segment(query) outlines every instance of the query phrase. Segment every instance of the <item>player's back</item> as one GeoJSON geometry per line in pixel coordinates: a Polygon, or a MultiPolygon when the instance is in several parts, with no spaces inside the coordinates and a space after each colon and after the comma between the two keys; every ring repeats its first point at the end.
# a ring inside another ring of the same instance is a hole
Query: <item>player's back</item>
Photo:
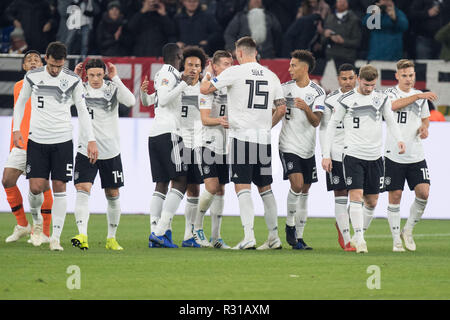
{"type": "Polygon", "coordinates": [[[230,137],[236,138],[243,141],[248,141],[256,143],[270,144],[270,132],[272,125],[272,113],[273,103],[275,99],[283,98],[281,86],[279,79],[273,72],[266,68],[255,62],[251,62],[236,66],[231,67],[222,72],[221,76],[231,79],[231,85],[228,86],[228,98],[229,106],[228,111],[230,130],[230,137]]]}
{"type": "Polygon", "coordinates": [[[29,84],[32,90],[31,99],[32,108],[29,138],[35,142],[47,144],[64,142],[72,139],[71,106],[74,102],[72,96],[74,91],[80,83],[81,80],[78,75],[65,68],[55,77],[51,76],[47,71],[45,66],[30,71],[26,74],[25,79],[29,84]]]}

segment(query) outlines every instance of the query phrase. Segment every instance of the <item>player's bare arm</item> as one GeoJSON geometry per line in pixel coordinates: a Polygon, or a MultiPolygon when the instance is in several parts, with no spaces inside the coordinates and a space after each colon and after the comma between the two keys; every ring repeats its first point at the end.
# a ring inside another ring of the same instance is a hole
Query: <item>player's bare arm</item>
{"type": "Polygon", "coordinates": [[[305,101],[300,98],[295,98],[294,101],[296,107],[304,111],[307,118],[310,123],[313,127],[317,127],[320,123],[321,118],[323,113],[319,112],[312,112],[311,108],[307,105],[305,101]]]}
{"type": "Polygon", "coordinates": [[[286,105],[286,100],[283,98],[279,99],[274,100],[274,105],[276,109],[275,110],[272,115],[272,127],[273,127],[283,118],[286,113],[287,108],[286,105]]]}
{"type": "Polygon", "coordinates": [[[97,161],[98,157],[98,150],[97,146],[96,141],[89,141],[88,144],[87,148],[87,152],[90,163],[94,164],[97,161]]]}
{"type": "Polygon", "coordinates": [[[205,126],[215,126],[220,125],[225,128],[227,129],[229,128],[229,124],[226,116],[222,116],[217,118],[210,117],[211,110],[209,109],[201,109],[200,111],[202,123],[205,126]]]}
{"type": "Polygon", "coordinates": [[[429,100],[430,101],[434,101],[437,99],[437,95],[435,93],[431,92],[424,92],[407,97],[398,99],[392,102],[392,111],[396,111],[405,107],[413,103],[418,100],[423,99],[429,100]]]}
{"type": "Polygon", "coordinates": [[[422,123],[418,130],[418,134],[421,139],[425,139],[427,138],[429,133],[428,134],[429,123],[429,119],[428,117],[426,118],[422,118],[422,123]]]}
{"type": "Polygon", "coordinates": [[[332,170],[332,159],[330,158],[323,158],[322,161],[322,168],[327,172],[331,172],[332,170]]]}

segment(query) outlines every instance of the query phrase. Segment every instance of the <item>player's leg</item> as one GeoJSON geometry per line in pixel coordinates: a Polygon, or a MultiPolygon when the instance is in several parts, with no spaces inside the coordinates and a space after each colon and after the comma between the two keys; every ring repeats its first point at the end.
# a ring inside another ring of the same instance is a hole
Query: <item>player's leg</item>
{"type": "MultiPolygon", "coordinates": [[[[198,218],[199,208],[199,202],[200,184],[192,184],[188,183],[187,187],[186,196],[187,196],[185,208],[185,228],[184,239],[182,245],[184,247],[198,247],[203,246],[207,241],[203,232],[203,218],[204,214],[199,214],[202,216],[198,218]]],[[[187,180],[190,180],[189,175],[187,180]]]]}
{"type": "Polygon", "coordinates": [[[48,243],[50,239],[50,233],[51,223],[52,217],[51,212],[53,204],[53,200],[52,191],[48,180],[46,180],[46,185],[44,193],[43,192],[44,199],[43,203],[41,207],[41,214],[43,218],[43,239],[42,243],[48,243]]]}
{"type": "Polygon", "coordinates": [[[217,193],[215,195],[210,208],[211,222],[211,237],[210,242],[215,248],[222,249],[230,249],[231,247],[226,244],[222,238],[221,233],[221,226],[223,214],[224,206],[225,184],[220,183],[217,193]]]}
{"type": "Polygon", "coordinates": [[[30,234],[31,232],[31,226],[28,222],[23,208],[23,201],[21,193],[16,183],[23,171],[15,168],[5,167],[3,172],[2,183],[3,187],[5,191],[7,200],[11,208],[12,213],[15,215],[17,223],[12,234],[6,238],[5,242],[13,242],[19,240],[20,238],[30,234]]]}
{"type": "Polygon", "coordinates": [[[345,188],[340,190],[334,190],[335,206],[336,225],[338,230],[339,242],[344,251],[349,244],[351,238],[350,233],[350,223],[348,211],[348,192],[345,188]]]}
{"type": "Polygon", "coordinates": [[[379,159],[372,161],[364,161],[364,190],[363,221],[363,233],[365,233],[369,227],[373,219],[376,205],[378,200],[378,196],[380,192],[384,189],[384,163],[381,157],[379,159]]]}
{"type": "Polygon", "coordinates": [[[278,249],[282,249],[282,243],[280,239],[278,234],[277,213],[277,208],[275,199],[270,185],[266,185],[268,186],[258,187],[258,190],[264,205],[264,216],[266,224],[268,231],[268,239],[264,243],[264,244],[258,247],[257,250],[278,249]]]}
{"type": "Polygon", "coordinates": [[[30,212],[32,216],[33,224],[32,232],[30,238],[30,242],[35,246],[39,246],[42,244],[43,234],[43,218],[41,213],[40,213],[42,205],[44,201],[43,191],[44,191],[49,180],[42,178],[29,178],[29,186],[30,190],[28,196],[29,203],[30,207],[30,212]]]}
{"type": "Polygon", "coordinates": [[[108,231],[106,245],[106,249],[117,250],[123,250],[123,247],[119,245],[116,239],[116,232],[119,225],[121,214],[121,210],[119,196],[120,198],[119,187],[115,188],[105,188],[105,194],[107,201],[107,217],[108,231]]]}
{"type": "Polygon", "coordinates": [[[167,195],[169,184],[169,182],[156,182],[155,189],[150,202],[150,233],[153,232],[161,216],[162,207],[167,195]]]}

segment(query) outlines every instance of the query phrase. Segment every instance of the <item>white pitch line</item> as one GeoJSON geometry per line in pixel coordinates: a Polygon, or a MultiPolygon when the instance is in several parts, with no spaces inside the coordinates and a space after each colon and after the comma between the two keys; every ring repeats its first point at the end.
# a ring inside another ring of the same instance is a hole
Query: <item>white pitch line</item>
{"type": "MultiPolygon", "coordinates": [[[[435,234],[413,234],[413,237],[450,237],[450,233],[437,233],[435,234]]],[[[365,235],[364,238],[392,238],[392,236],[390,235],[365,235]]]]}

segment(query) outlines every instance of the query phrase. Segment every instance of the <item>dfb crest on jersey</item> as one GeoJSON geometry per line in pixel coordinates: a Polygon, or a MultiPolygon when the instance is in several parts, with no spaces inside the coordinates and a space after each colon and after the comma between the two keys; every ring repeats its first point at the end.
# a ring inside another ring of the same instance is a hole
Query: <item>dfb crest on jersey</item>
{"type": "Polygon", "coordinates": [[[352,183],[352,177],[347,177],[346,180],[346,185],[351,185],[352,183]]]}
{"type": "Polygon", "coordinates": [[[287,168],[288,170],[292,170],[293,168],[293,163],[292,162],[288,162],[287,164],[287,168]]]}
{"type": "Polygon", "coordinates": [[[209,174],[210,172],[210,167],[208,166],[204,166],[203,169],[204,174],[209,174]]]}
{"type": "Polygon", "coordinates": [[[188,171],[188,165],[187,164],[183,164],[183,171],[188,171]]]}
{"type": "Polygon", "coordinates": [[[333,176],[332,181],[333,179],[333,184],[339,184],[340,180],[339,176],[333,176]]]}
{"type": "Polygon", "coordinates": [[[26,167],[26,173],[30,173],[31,171],[31,166],[29,163],[26,167]]]}
{"type": "Polygon", "coordinates": [[[79,176],[79,172],[77,171],[75,171],[74,174],[74,180],[78,180],[79,176]]]}
{"type": "Polygon", "coordinates": [[[112,93],[110,89],[106,90],[104,92],[104,97],[106,100],[110,100],[112,97],[112,93]]]}
{"type": "Polygon", "coordinates": [[[390,185],[391,183],[391,177],[385,177],[385,181],[384,179],[385,183],[385,185],[390,185]]]}
{"type": "Polygon", "coordinates": [[[60,81],[60,85],[59,85],[62,90],[66,90],[68,88],[69,82],[67,79],[61,79],[60,81]]]}
{"type": "Polygon", "coordinates": [[[381,97],[379,95],[375,95],[372,100],[374,106],[378,108],[380,106],[381,102],[381,97]]]}
{"type": "Polygon", "coordinates": [[[315,96],[312,94],[306,94],[305,97],[304,102],[305,100],[306,104],[311,105],[314,101],[315,96]]]}

